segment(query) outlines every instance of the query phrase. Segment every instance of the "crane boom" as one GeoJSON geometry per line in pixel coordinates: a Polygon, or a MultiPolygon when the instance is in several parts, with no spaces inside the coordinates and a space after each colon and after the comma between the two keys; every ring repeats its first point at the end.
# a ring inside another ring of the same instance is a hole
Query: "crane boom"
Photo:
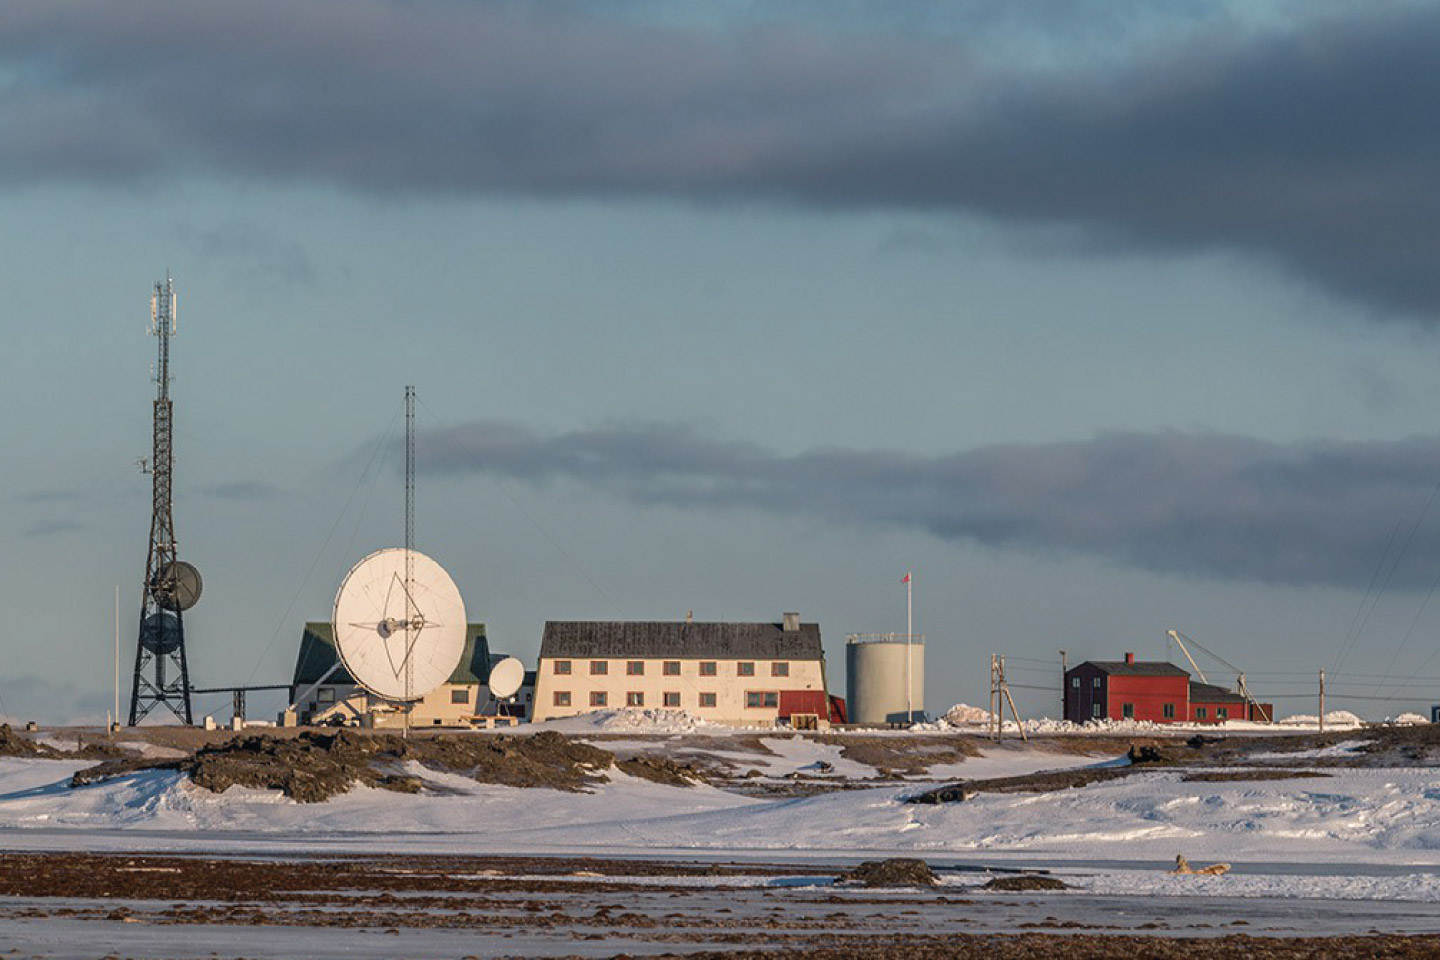
{"type": "Polygon", "coordinates": [[[1202,683],[1209,684],[1208,680],[1189,651],[1181,635],[1177,630],[1172,629],[1167,631],[1168,637],[1176,642],[1182,652],[1202,683]]]}

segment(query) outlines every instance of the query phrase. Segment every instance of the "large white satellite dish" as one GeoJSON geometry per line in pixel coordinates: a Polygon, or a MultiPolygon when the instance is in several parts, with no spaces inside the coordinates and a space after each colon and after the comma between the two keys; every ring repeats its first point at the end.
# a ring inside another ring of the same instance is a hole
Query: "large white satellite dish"
{"type": "Polygon", "coordinates": [[[514,696],[523,685],[525,671],[524,664],[515,657],[507,657],[493,666],[489,675],[488,686],[492,696],[502,700],[514,696]]]}
{"type": "Polygon", "coordinates": [[[342,662],[356,682],[379,697],[413,702],[448,680],[463,655],[467,620],[459,591],[446,571],[436,561],[417,551],[389,547],[368,555],[353,567],[342,582],[335,601],[333,624],[336,648],[342,662]]]}

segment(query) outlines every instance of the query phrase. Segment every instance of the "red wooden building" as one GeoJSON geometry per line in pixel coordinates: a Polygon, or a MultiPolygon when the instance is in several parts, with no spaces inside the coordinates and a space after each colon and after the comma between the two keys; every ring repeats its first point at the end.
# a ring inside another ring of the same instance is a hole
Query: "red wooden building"
{"type": "Polygon", "coordinates": [[[1065,672],[1065,719],[1078,724],[1097,719],[1130,719],[1163,723],[1192,722],[1217,723],[1230,719],[1272,720],[1273,708],[1268,704],[1248,704],[1243,696],[1217,686],[1192,681],[1188,672],[1168,662],[1136,661],[1133,653],[1126,653],[1124,661],[1086,661],[1065,672]]]}

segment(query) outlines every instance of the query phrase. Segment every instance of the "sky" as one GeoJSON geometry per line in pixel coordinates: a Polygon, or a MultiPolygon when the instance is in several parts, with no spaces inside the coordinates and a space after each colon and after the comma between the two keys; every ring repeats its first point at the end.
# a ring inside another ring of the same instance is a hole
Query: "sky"
{"type": "MultiPolygon", "coordinates": [[[[175,523],[181,555],[202,571],[206,592],[185,623],[195,685],[288,683],[304,620],[326,620],[344,572],[370,551],[403,542],[403,391],[418,390],[417,546],[447,567],[495,648],[533,662],[546,619],[775,620],[788,609],[821,624],[833,691],[843,694],[846,635],[907,630],[904,572],[914,570],[914,630],[927,636],[929,710],[988,700],[990,654],[1003,654],[1023,712],[1057,713],[1060,659],[1176,658],[1167,629],[1199,640],[1208,679],[1229,684],[1238,668],[1281,715],[1315,712],[1318,670],[1328,670],[1329,705],[1379,719],[1440,701],[1440,434],[1439,126],[1440,4],[1407,2],[854,2],[547,3],[373,0],[199,4],[170,0],[10,0],[0,17],[0,269],[5,277],[0,593],[9,609],[0,711],[14,720],[102,722],[111,706],[118,587],[122,709],[126,711],[148,534],[153,338],[147,337],[151,284],[174,276],[175,523]]],[[[210,696],[196,710],[228,716],[228,700],[210,696]]]]}

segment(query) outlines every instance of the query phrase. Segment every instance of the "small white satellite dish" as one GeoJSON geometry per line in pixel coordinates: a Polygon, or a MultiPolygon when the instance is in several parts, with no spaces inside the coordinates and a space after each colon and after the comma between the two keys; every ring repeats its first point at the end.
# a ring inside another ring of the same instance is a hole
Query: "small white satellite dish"
{"type": "Polygon", "coordinates": [[[387,547],[364,558],[349,571],[336,596],[333,621],[336,648],[343,665],[359,685],[383,699],[416,701],[449,679],[463,655],[467,622],[462,599],[452,579],[438,563],[418,551],[387,547]]]}
{"type": "Polygon", "coordinates": [[[492,696],[501,700],[514,696],[523,684],[525,672],[524,664],[518,658],[506,657],[491,668],[488,685],[492,696]]]}

